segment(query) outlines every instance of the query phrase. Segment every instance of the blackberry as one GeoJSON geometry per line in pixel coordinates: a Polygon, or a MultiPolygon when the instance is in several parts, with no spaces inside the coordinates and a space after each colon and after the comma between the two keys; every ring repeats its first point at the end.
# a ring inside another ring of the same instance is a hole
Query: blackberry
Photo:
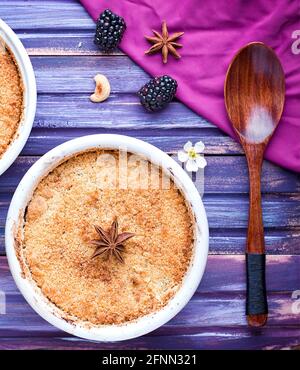
{"type": "Polygon", "coordinates": [[[140,99],[141,103],[147,110],[151,112],[158,111],[162,109],[167,106],[169,102],[173,99],[176,93],[177,87],[177,81],[167,75],[166,75],[152,79],[147,83],[138,91],[138,95],[140,99]]]}
{"type": "Polygon", "coordinates": [[[115,14],[107,8],[99,16],[96,26],[96,31],[95,35],[94,42],[104,52],[109,52],[115,49],[119,44],[123,36],[124,31],[126,30],[126,26],[125,22],[123,18],[115,14]]]}

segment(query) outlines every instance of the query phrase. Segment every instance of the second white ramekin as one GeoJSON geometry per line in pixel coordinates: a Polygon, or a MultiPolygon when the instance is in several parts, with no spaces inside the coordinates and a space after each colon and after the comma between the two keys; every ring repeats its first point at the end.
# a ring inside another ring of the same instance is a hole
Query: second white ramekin
{"type": "Polygon", "coordinates": [[[13,140],[0,159],[0,175],[7,170],[8,167],[13,163],[24,147],[31,131],[35,115],[36,109],[37,99],[36,82],[34,73],[31,62],[25,49],[18,37],[4,21],[0,19],[0,37],[5,43],[13,54],[20,72],[23,84],[24,91],[23,100],[23,115],[17,131],[13,140]]]}

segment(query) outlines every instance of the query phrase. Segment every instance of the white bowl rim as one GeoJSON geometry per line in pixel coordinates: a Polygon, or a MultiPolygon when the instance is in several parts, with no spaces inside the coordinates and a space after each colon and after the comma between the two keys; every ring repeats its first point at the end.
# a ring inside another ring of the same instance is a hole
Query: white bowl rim
{"type": "Polygon", "coordinates": [[[7,170],[19,155],[26,143],[31,131],[34,120],[36,110],[37,98],[36,80],[30,59],[23,45],[13,30],[0,18],[0,36],[13,54],[21,75],[24,88],[24,102],[22,118],[14,138],[0,159],[0,175],[7,170]]]}
{"type": "Polygon", "coordinates": [[[178,313],[189,301],[195,292],[202,278],[207,261],[209,233],[206,213],[199,193],[187,173],[167,154],[156,147],[139,139],[121,135],[109,134],[97,134],[77,138],[66,142],[52,149],[32,165],[18,185],[11,202],[7,217],[5,235],[6,252],[11,272],[20,291],[32,308],[47,321],[56,327],[66,332],[82,338],[97,341],[116,341],[125,340],[141,336],[154,330],[166,323],[178,313]],[[42,293],[38,293],[33,284],[22,276],[22,270],[15,249],[15,234],[16,228],[37,184],[45,176],[55,167],[69,157],[82,152],[97,148],[110,149],[121,149],[126,148],[128,152],[142,154],[152,162],[159,165],[174,178],[175,183],[180,187],[191,206],[194,214],[196,227],[196,240],[191,264],[178,291],[165,307],[158,311],[122,325],[105,325],[97,327],[87,327],[83,325],[71,323],[54,313],[47,300],[42,300],[42,293]]]}

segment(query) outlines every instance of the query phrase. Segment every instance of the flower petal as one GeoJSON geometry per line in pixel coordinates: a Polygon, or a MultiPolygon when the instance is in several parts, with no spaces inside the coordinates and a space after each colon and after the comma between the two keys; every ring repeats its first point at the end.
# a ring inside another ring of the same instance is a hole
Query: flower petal
{"type": "Polygon", "coordinates": [[[193,142],[189,141],[184,145],[183,149],[187,152],[192,148],[192,143],[193,142]]]}
{"type": "Polygon", "coordinates": [[[202,153],[204,151],[205,147],[204,143],[201,141],[200,141],[196,143],[194,147],[196,153],[202,153]]]}
{"type": "Polygon", "coordinates": [[[198,171],[198,167],[196,161],[192,159],[189,159],[186,164],[186,170],[189,172],[196,172],[198,171]]]}
{"type": "Polygon", "coordinates": [[[202,156],[198,156],[196,159],[196,163],[198,167],[203,169],[204,168],[206,167],[207,163],[206,159],[202,156]]]}
{"type": "Polygon", "coordinates": [[[178,160],[181,162],[186,162],[188,159],[188,154],[184,151],[179,151],[178,154],[178,160]]]}

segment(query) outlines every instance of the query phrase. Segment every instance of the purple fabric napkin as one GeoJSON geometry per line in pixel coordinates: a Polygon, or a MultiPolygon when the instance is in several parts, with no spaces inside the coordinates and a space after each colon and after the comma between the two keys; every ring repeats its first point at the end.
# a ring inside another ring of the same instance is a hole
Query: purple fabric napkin
{"type": "Polygon", "coordinates": [[[168,74],[178,81],[177,98],[200,115],[215,124],[231,136],[235,137],[224,107],[223,88],[226,71],[231,60],[239,48],[252,41],[261,41],[274,48],[283,65],[286,78],[286,103],[281,121],[266,151],[266,158],[286,168],[300,172],[300,0],[258,0],[254,1],[234,0],[230,1],[224,0],[188,0],[182,1],[170,0],[80,0],[94,20],[97,19],[100,13],[107,8],[120,15],[125,19],[127,26],[120,48],[145,70],[153,76],[168,74]],[[180,40],[184,47],[179,50],[182,58],[177,61],[170,55],[166,66],[162,63],[160,54],[147,56],[143,53],[151,46],[143,36],[151,34],[151,28],[160,31],[162,20],[166,20],[170,33],[184,31],[185,33],[180,40]]]}

